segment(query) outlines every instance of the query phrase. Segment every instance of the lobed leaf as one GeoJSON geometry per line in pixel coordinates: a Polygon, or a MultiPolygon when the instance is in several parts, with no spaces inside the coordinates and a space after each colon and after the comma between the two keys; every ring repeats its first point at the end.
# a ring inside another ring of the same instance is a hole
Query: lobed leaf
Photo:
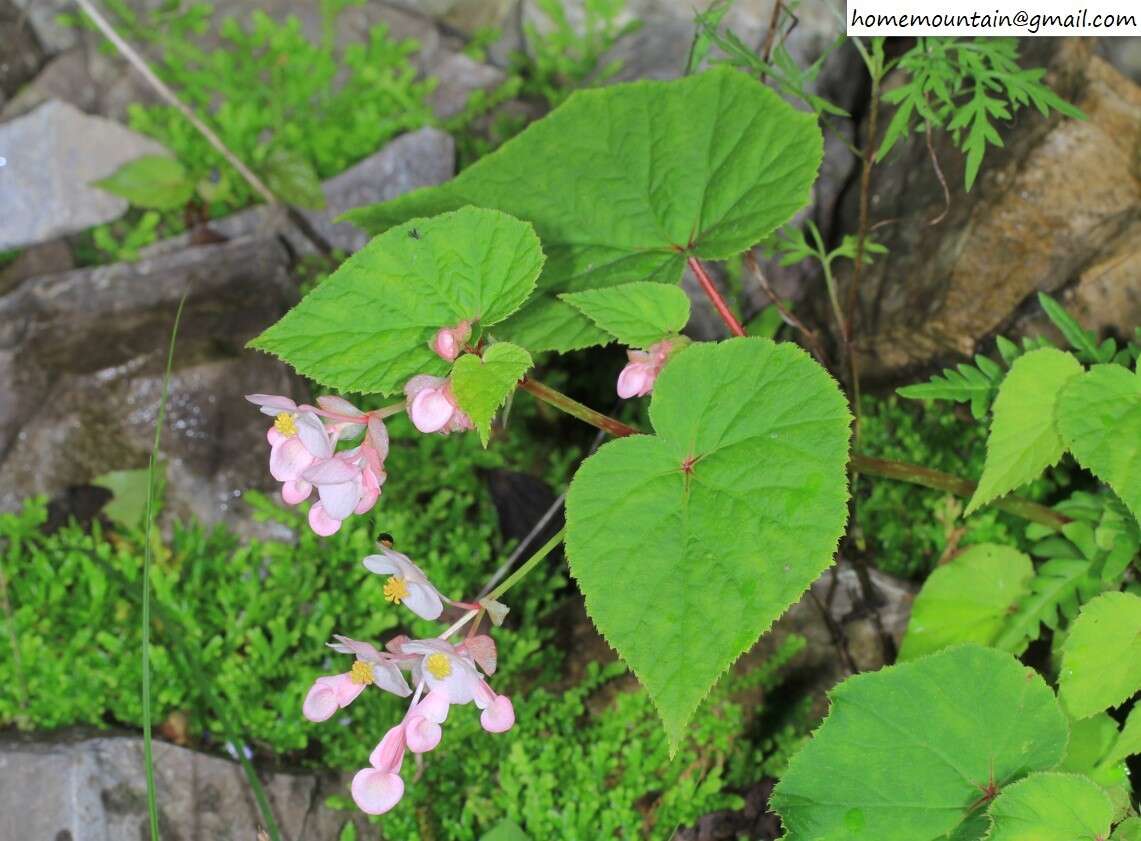
{"type": "Polygon", "coordinates": [[[532,226],[497,211],[468,207],[428,219],[416,219],[380,235],[351,257],[275,324],[252,341],[249,346],[276,354],[302,374],[334,390],[367,393],[398,392],[408,378],[419,373],[443,375],[448,367],[427,345],[437,329],[470,319],[482,327],[495,325],[516,311],[532,293],[544,258],[532,226]]]}
{"type": "Polygon", "coordinates": [[[796,111],[774,92],[743,73],[724,66],[670,82],[644,81],[575,92],[562,106],[444,184],[418,190],[392,201],[351,211],[344,218],[375,234],[410,219],[470,204],[502,210],[534,224],[548,258],[536,298],[499,330],[501,336],[531,350],[568,350],[606,343],[606,334],[558,295],[639,281],[678,282],[687,256],[724,260],[747,249],[790,218],[808,201],[822,156],[822,136],[814,115],[796,111]]]}
{"type": "Polygon", "coordinates": [[[593,622],[646,687],[661,716],[671,744],[676,747],[699,704],[719,677],[831,562],[847,517],[847,463],[850,415],[837,383],[799,347],[756,338],[739,338],[716,344],[694,345],[672,356],[656,383],[649,412],[656,433],[610,441],[581,465],[567,496],[567,555],[593,622]]]}
{"type": "Polygon", "coordinates": [[[849,678],[832,691],[830,713],[811,741],[795,755],[770,800],[787,830],[783,841],[864,838],[880,841],[934,841],[948,838],[978,841],[985,830],[983,793],[992,780],[1000,790],[1036,771],[1054,767],[1064,755],[1068,725],[1053,693],[1038,674],[1004,652],[969,644],[950,648],[917,660],[849,678]]]}

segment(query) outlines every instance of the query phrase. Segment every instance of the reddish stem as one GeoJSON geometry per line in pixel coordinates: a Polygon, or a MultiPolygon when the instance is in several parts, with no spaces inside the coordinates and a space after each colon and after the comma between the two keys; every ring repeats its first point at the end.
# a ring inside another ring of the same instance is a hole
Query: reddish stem
{"type": "Polygon", "coordinates": [[[741,337],[746,335],[745,331],[728,306],[702,265],[696,257],[690,256],[687,260],[689,266],[697,278],[703,289],[714,305],[722,319],[728,327],[731,333],[736,336],[741,337]]]}
{"type": "Polygon", "coordinates": [[[637,429],[594,410],[578,402],[556,390],[530,378],[525,378],[518,383],[521,388],[546,403],[616,437],[622,437],[640,433],[637,429]]]}

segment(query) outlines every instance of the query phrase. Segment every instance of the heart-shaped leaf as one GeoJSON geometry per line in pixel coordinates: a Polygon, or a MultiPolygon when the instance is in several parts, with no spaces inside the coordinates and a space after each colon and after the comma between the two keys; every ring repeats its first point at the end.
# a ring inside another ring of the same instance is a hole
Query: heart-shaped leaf
{"type": "Polygon", "coordinates": [[[900,660],[914,659],[956,643],[971,642],[990,644],[996,638],[1012,608],[1027,591],[1027,584],[1034,572],[1032,563],[1026,555],[1008,546],[992,544],[979,544],[969,548],[947,565],[938,567],[927,579],[915,601],[900,652],[900,660]],[[987,581],[987,587],[979,587],[979,581],[987,581]]]}
{"type": "Polygon", "coordinates": [[[1071,354],[1052,348],[1042,348],[1028,353],[1016,360],[1000,386],[994,404],[984,469],[977,488],[964,513],[969,514],[981,506],[1038,477],[1044,469],[1057,463],[1066,449],[1055,424],[1055,404],[1064,385],[1083,373],[1083,368],[1071,354]]]}
{"type": "Polygon", "coordinates": [[[681,288],[672,285],[648,282],[638,282],[616,286],[560,295],[560,299],[569,303],[586,316],[600,328],[616,338],[622,344],[636,348],[646,348],[672,334],[678,333],[688,322],[690,311],[689,298],[681,288]]]}
{"type": "Polygon", "coordinates": [[[532,226],[497,211],[469,207],[429,219],[417,219],[376,237],[250,345],[277,355],[303,374],[334,390],[368,393],[391,393],[399,390],[410,377],[419,373],[444,374],[448,365],[427,346],[436,330],[468,319],[484,327],[497,324],[519,308],[532,292],[544,258],[532,226]]]}
{"type": "Polygon", "coordinates": [[[1135,373],[1120,365],[1108,364],[1095,366],[1080,377],[1069,382],[1060,396],[1057,409],[1057,422],[1066,444],[1080,464],[1108,484],[1127,505],[1135,517],[1141,520],[1141,371],[1135,373]]]}
{"type": "Polygon", "coordinates": [[[530,355],[520,347],[506,342],[492,344],[483,354],[482,358],[471,354],[465,354],[456,360],[451,377],[453,392],[460,407],[470,416],[476,427],[484,446],[488,444],[491,420],[532,363],[530,355]]]}
{"type": "Polygon", "coordinates": [[[863,838],[876,841],[978,841],[986,831],[986,794],[1001,790],[1033,771],[1053,768],[1063,757],[1068,735],[1066,719],[1052,691],[1038,674],[1004,652],[967,644],[875,672],[853,676],[830,692],[830,713],[809,743],[795,755],[770,800],[785,826],[783,841],[815,841],[863,838]]]}
{"type": "Polygon", "coordinates": [[[743,252],[793,216],[807,201],[822,157],[822,136],[813,114],[796,111],[769,88],[737,70],[725,66],[670,82],[644,81],[576,92],[565,104],[443,185],[421,189],[393,201],[349,212],[345,218],[374,233],[409,219],[472,204],[505,211],[535,224],[548,259],[535,300],[503,326],[500,335],[534,351],[550,349],[563,351],[607,342],[607,335],[571,306],[557,298],[558,294],[645,280],[677,283],[687,256],[722,260],[743,252]]]}
{"type": "Polygon", "coordinates": [[[986,841],[1091,841],[1108,838],[1114,807],[1101,787],[1083,775],[1059,773],[1035,773],[1012,785],[997,796],[988,811],[994,826],[986,841]]]}
{"type": "Polygon", "coordinates": [[[1059,681],[1059,694],[1068,711],[1076,718],[1089,716],[1121,703],[1141,689],[1141,597],[1128,592],[1109,592],[1101,595],[1084,605],[1064,643],[1062,665],[1059,681]]]}
{"type": "Polygon", "coordinates": [[[650,692],[673,746],[713,683],[830,564],[847,516],[847,463],[850,415],[836,382],[798,346],[743,338],[688,347],[671,358],[657,381],[649,410],[656,433],[611,441],[583,463],[573,481],[567,497],[567,554],[594,623],[650,692]]]}

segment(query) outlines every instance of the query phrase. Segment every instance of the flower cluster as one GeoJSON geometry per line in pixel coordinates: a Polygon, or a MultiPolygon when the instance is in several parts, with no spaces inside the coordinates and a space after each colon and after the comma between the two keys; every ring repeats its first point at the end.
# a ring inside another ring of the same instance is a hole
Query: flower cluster
{"type": "Polygon", "coordinates": [[[495,643],[489,636],[472,634],[456,645],[448,639],[479,614],[478,606],[448,601],[429,581],[421,569],[402,554],[383,546],[379,554],[367,556],[362,563],[372,572],[389,576],[382,591],[387,602],[406,605],[421,618],[436,619],[442,614],[444,602],[468,609],[462,618],[437,638],[413,640],[401,635],[387,642],[384,652],[369,644],[338,636],[329,647],[338,652],[356,657],[348,672],[318,677],[304,699],[303,715],[311,721],[325,721],[350,704],[369,685],[411,700],[403,719],[386,733],[369,757],[369,766],[355,774],[351,787],[353,799],[366,814],[381,814],[393,808],[403,796],[405,786],[400,772],[406,752],[421,754],[432,750],[442,741],[442,727],[452,707],[473,703],[480,711],[481,726],[490,733],[506,732],[515,724],[515,712],[509,697],[495,693],[484,678],[495,673],[497,661],[495,643]]]}
{"type": "Polygon", "coordinates": [[[310,497],[315,488],[319,499],[309,511],[309,524],[318,535],[327,536],[335,533],[349,515],[366,513],[375,505],[386,477],[384,464],[389,448],[388,433],[378,413],[363,412],[341,397],[325,396],[317,399],[318,406],[300,405],[285,396],[254,394],[246,398],[275,420],[266,434],[271,448],[270,471],[275,480],[282,482],[282,497],[287,504],[296,505],[310,497]],[[337,443],[355,438],[363,433],[361,444],[349,449],[337,451],[337,443]]]}
{"type": "Polygon", "coordinates": [[[670,355],[677,347],[677,341],[665,340],[652,345],[647,351],[631,349],[627,351],[628,362],[621,372],[617,381],[617,394],[624,399],[646,396],[651,393],[655,382],[670,355]]]}

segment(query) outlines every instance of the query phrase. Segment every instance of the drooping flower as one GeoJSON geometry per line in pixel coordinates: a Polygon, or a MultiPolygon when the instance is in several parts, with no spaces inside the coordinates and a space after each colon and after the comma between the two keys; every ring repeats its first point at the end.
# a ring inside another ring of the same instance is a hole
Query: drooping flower
{"type": "Polygon", "coordinates": [[[383,592],[385,600],[394,604],[404,604],[421,618],[432,620],[437,619],[443,611],[443,600],[438,590],[432,585],[423,571],[406,556],[389,548],[381,546],[380,554],[369,555],[363,559],[364,566],[373,573],[390,576],[384,584],[383,592]]]}
{"type": "Polygon", "coordinates": [[[472,333],[470,321],[464,320],[454,327],[445,327],[440,329],[429,343],[429,347],[438,355],[447,362],[454,362],[463,350],[464,346],[472,333]]]}
{"type": "Polygon", "coordinates": [[[514,709],[509,697],[496,694],[478,672],[473,661],[466,653],[442,639],[406,641],[401,647],[402,653],[419,655],[422,659],[412,668],[415,682],[424,681],[432,694],[439,693],[449,704],[460,705],[472,702],[481,710],[481,724],[488,732],[504,732],[512,727],[515,721],[514,709]]]}
{"type": "Polygon", "coordinates": [[[245,398],[259,407],[263,413],[274,417],[274,422],[266,434],[271,447],[269,467],[273,478],[283,483],[282,496],[288,504],[298,504],[310,495],[313,485],[302,476],[313,464],[332,456],[333,444],[325,427],[312,407],[300,406],[289,398],[275,395],[253,394],[245,398]]]}
{"type": "Polygon", "coordinates": [[[379,815],[391,810],[404,795],[404,783],[399,774],[403,762],[406,745],[405,732],[405,723],[401,722],[387,732],[369,757],[370,767],[359,771],[354,777],[351,784],[352,797],[360,809],[368,814],[379,815]]]}
{"type": "Polygon", "coordinates": [[[428,375],[417,375],[408,381],[404,389],[406,397],[409,417],[419,431],[426,434],[437,432],[445,435],[453,432],[474,429],[474,425],[468,415],[460,409],[452,392],[450,380],[428,375]]]}
{"type": "Polygon", "coordinates": [[[649,347],[649,351],[627,350],[628,362],[619,375],[617,383],[617,394],[624,399],[648,395],[652,390],[656,380],[675,345],[674,341],[666,340],[649,347]]]}
{"type": "Polygon", "coordinates": [[[330,643],[330,647],[340,653],[354,654],[357,658],[348,672],[335,675],[318,677],[307,694],[303,704],[303,714],[307,719],[317,722],[330,718],[336,711],[349,705],[370,684],[401,697],[408,697],[412,692],[400,669],[389,655],[382,653],[369,644],[337,635],[335,643],[330,643]]]}

